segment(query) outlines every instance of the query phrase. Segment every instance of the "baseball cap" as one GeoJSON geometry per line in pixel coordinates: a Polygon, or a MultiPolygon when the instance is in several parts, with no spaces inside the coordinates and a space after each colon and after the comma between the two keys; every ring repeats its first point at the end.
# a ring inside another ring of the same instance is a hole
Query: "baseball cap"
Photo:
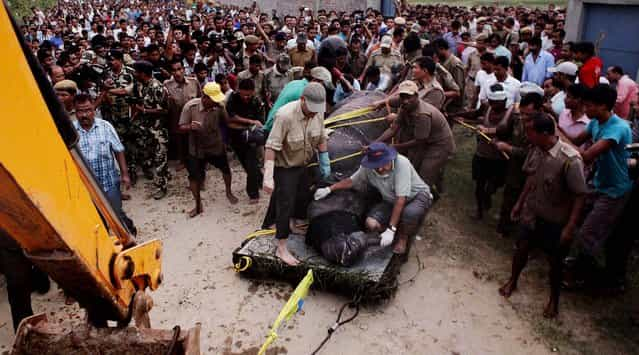
{"type": "Polygon", "coordinates": [[[306,44],[308,40],[306,33],[299,33],[297,36],[296,43],[301,44],[306,44]]]}
{"type": "Polygon", "coordinates": [[[250,44],[256,44],[259,42],[259,38],[257,36],[253,35],[246,35],[244,39],[245,43],[250,44]]]}
{"type": "Polygon", "coordinates": [[[148,61],[144,60],[138,60],[140,61],[136,61],[133,65],[134,70],[140,72],[150,75],[152,75],[153,71],[153,64],[148,61]]]}
{"type": "Polygon", "coordinates": [[[380,45],[381,48],[391,48],[392,42],[392,38],[389,36],[383,36],[380,45]]]}
{"type": "Polygon", "coordinates": [[[289,55],[288,55],[285,53],[281,53],[277,59],[277,63],[283,70],[287,70],[289,69],[291,65],[291,61],[289,55]]]}
{"type": "Polygon", "coordinates": [[[549,68],[548,67],[548,72],[555,73],[562,73],[571,76],[576,76],[577,74],[578,69],[577,65],[572,62],[568,61],[559,64],[553,67],[549,68]]]}
{"type": "Polygon", "coordinates": [[[414,95],[418,93],[419,89],[415,83],[415,82],[408,80],[401,82],[398,88],[398,92],[399,94],[403,94],[414,95]]]}
{"type": "Polygon", "coordinates": [[[406,24],[406,20],[402,17],[396,17],[393,22],[397,25],[400,26],[404,26],[406,24]]]}
{"type": "Polygon", "coordinates": [[[277,32],[275,36],[275,40],[277,41],[286,40],[287,38],[287,37],[286,33],[282,32],[277,32]]]}
{"type": "Polygon", "coordinates": [[[305,87],[303,91],[302,96],[305,100],[306,107],[310,112],[317,113],[322,113],[326,111],[326,91],[323,85],[313,82],[315,83],[310,83],[305,87]]]}
{"type": "Polygon", "coordinates": [[[208,83],[203,87],[202,92],[215,102],[217,103],[221,103],[225,100],[225,96],[222,92],[219,84],[210,82],[211,83],[208,83]]]}
{"type": "Polygon", "coordinates": [[[521,85],[520,90],[520,94],[523,96],[530,93],[535,93],[544,96],[544,91],[540,86],[535,83],[531,82],[522,82],[521,85]]]}
{"type": "Polygon", "coordinates": [[[487,95],[488,100],[491,101],[503,101],[507,99],[507,95],[502,85],[498,84],[495,84],[489,88],[487,95]]]}
{"type": "Polygon", "coordinates": [[[325,67],[319,66],[316,67],[311,69],[310,73],[311,77],[317,80],[321,80],[326,88],[333,90],[332,78],[332,75],[325,67]]]}
{"type": "Polygon", "coordinates": [[[414,32],[418,33],[420,32],[422,28],[418,23],[414,23],[411,28],[411,32],[414,32]]]}

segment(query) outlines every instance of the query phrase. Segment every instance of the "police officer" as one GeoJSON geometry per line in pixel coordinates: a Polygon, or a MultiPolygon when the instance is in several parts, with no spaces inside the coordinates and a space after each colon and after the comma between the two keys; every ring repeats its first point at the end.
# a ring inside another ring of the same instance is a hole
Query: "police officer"
{"type": "Polygon", "coordinates": [[[369,58],[365,68],[359,78],[360,82],[363,82],[365,74],[368,68],[373,67],[379,68],[380,71],[389,75],[391,74],[391,69],[395,66],[404,64],[400,53],[392,50],[392,38],[389,36],[384,36],[381,41],[379,49],[374,51],[369,58]]]}
{"type": "MultiPolygon", "coordinates": [[[[108,90],[113,95],[127,95],[133,100],[131,120],[132,128],[136,133],[135,160],[141,164],[146,177],[152,179],[156,189],[152,195],[156,199],[162,199],[167,194],[167,180],[169,176],[167,157],[168,132],[166,126],[167,111],[166,106],[166,91],[162,84],[153,77],[153,64],[147,61],[139,61],[134,63],[135,81],[125,88],[108,90]]],[[[136,166],[132,166],[129,174],[136,175],[136,166]]]]}
{"type": "Polygon", "coordinates": [[[556,317],[558,310],[558,305],[562,274],[563,260],[567,254],[573,239],[584,203],[587,188],[583,171],[583,162],[578,151],[569,144],[560,140],[555,133],[555,122],[546,115],[537,112],[526,125],[526,133],[529,141],[534,146],[527,156],[523,169],[528,175],[525,187],[512,211],[512,218],[520,220],[521,234],[513,260],[513,271],[508,282],[498,290],[503,297],[509,297],[516,289],[520,274],[527,262],[529,251],[535,246],[540,247],[550,254],[550,297],[543,314],[548,318],[556,317]]]}
{"type": "Polygon", "coordinates": [[[287,54],[283,53],[276,58],[276,64],[265,71],[263,76],[264,78],[263,90],[264,96],[264,102],[269,109],[277,99],[280,93],[286,85],[288,83],[293,80],[293,73],[291,70],[291,62],[290,58],[287,54]]]}
{"type": "Polygon", "coordinates": [[[393,147],[409,159],[423,180],[431,187],[441,192],[442,186],[443,172],[446,164],[452,157],[456,149],[451,129],[442,113],[433,106],[421,100],[418,95],[419,89],[413,81],[404,81],[398,87],[400,110],[397,115],[392,114],[388,117],[392,122],[391,126],[376,140],[384,142],[399,134],[399,138],[393,147]]]}

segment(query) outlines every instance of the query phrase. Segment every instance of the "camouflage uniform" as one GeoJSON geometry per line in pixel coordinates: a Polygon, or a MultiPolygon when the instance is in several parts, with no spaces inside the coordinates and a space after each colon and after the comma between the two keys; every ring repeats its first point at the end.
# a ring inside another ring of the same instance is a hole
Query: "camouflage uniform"
{"type": "MultiPolygon", "coordinates": [[[[102,104],[101,109],[103,118],[111,123],[115,129],[125,148],[125,154],[129,170],[130,172],[133,166],[136,162],[134,153],[136,137],[133,133],[130,117],[130,107],[127,101],[126,97],[113,95],[109,95],[109,103],[102,104]]],[[[119,74],[117,74],[110,70],[106,73],[106,78],[112,80],[115,88],[126,88],[134,82],[133,69],[123,66],[119,74]]],[[[131,176],[134,180],[136,177],[131,176]]]]}
{"type": "MultiPolygon", "coordinates": [[[[167,154],[168,132],[166,125],[166,115],[148,114],[140,112],[132,119],[131,127],[136,133],[135,147],[136,163],[140,163],[146,176],[153,176],[153,184],[160,191],[166,192],[167,186],[167,179],[169,178],[167,154]]],[[[157,79],[152,79],[146,83],[135,82],[126,89],[134,97],[140,100],[145,109],[166,109],[166,92],[164,87],[157,79]]],[[[128,173],[136,175],[136,167],[132,166],[133,170],[128,173]]]]}

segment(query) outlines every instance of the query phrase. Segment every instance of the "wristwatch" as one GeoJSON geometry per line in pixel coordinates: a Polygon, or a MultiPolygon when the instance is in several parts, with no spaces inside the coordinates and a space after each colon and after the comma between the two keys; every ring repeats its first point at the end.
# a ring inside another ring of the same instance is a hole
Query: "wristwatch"
{"type": "Polygon", "coordinates": [[[392,225],[389,225],[388,230],[389,228],[392,232],[396,232],[396,227],[392,225]]]}

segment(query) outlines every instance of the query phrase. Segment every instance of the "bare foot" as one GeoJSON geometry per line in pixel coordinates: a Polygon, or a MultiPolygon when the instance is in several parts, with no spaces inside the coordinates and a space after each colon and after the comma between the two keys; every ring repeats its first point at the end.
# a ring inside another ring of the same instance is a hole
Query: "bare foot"
{"type": "Polygon", "coordinates": [[[230,192],[226,194],[227,198],[232,205],[237,204],[238,202],[238,198],[234,196],[231,192],[230,192]]]}
{"type": "Polygon", "coordinates": [[[500,295],[508,299],[517,288],[517,285],[511,280],[510,279],[507,283],[502,286],[499,290],[500,295]]]}
{"type": "Polygon", "coordinates": [[[300,262],[289,252],[288,248],[284,245],[280,244],[277,249],[276,254],[276,256],[280,258],[283,262],[291,266],[295,266],[299,265],[300,262]]]}
{"type": "Polygon", "coordinates": [[[249,204],[252,205],[258,204],[259,202],[259,198],[253,198],[249,200],[249,204]]]}
{"type": "Polygon", "coordinates": [[[551,300],[550,299],[544,310],[543,315],[546,318],[550,319],[555,318],[558,314],[558,304],[555,302],[551,300]]]}
{"type": "Polygon", "coordinates": [[[200,207],[196,207],[188,213],[188,217],[191,218],[192,218],[202,213],[203,211],[204,210],[200,207]]]}

